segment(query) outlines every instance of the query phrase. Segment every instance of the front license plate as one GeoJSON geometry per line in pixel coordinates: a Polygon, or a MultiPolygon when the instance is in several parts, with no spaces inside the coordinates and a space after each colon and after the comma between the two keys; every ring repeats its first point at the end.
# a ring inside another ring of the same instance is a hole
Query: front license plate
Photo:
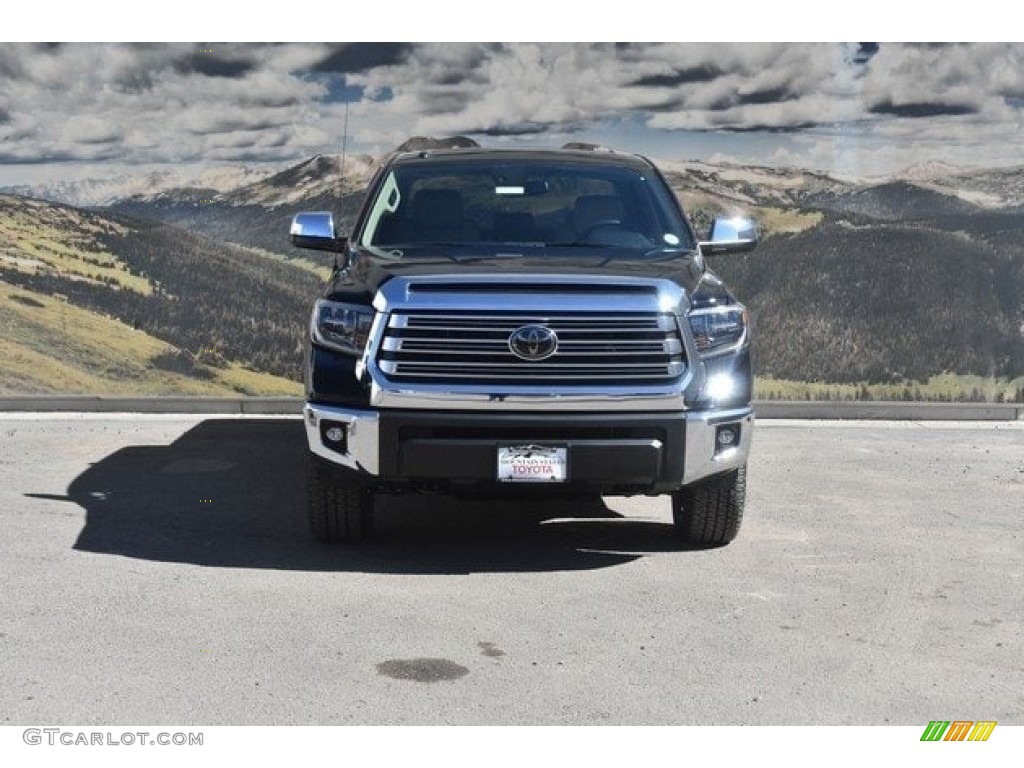
{"type": "Polygon", "coordinates": [[[550,483],[565,482],[567,477],[567,448],[530,445],[521,446],[498,446],[498,480],[502,482],[517,482],[550,483]]]}

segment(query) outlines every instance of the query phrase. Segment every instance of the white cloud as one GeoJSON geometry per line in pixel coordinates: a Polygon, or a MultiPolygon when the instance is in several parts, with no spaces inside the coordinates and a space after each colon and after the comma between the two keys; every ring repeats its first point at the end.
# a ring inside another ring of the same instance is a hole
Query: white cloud
{"type": "MultiPolygon", "coordinates": [[[[343,85],[362,88],[364,98],[350,106],[350,147],[387,150],[412,135],[479,134],[491,141],[563,140],[623,120],[656,133],[680,132],[680,145],[696,132],[708,137],[757,137],[759,150],[770,136],[777,162],[843,163],[859,153],[876,165],[924,154],[967,164],[980,156],[990,163],[1020,162],[1016,148],[1024,120],[1024,45],[978,44],[935,48],[886,44],[868,61],[858,59],[855,46],[835,44],[465,44],[396,45],[381,51],[314,45],[67,45],[52,49],[10,44],[0,49],[0,163],[69,160],[133,163],[194,162],[217,159],[286,160],[341,148],[345,109],[338,99],[344,73],[323,71],[349,67],[343,85]]],[[[735,140],[726,149],[736,155],[735,140]]]]}

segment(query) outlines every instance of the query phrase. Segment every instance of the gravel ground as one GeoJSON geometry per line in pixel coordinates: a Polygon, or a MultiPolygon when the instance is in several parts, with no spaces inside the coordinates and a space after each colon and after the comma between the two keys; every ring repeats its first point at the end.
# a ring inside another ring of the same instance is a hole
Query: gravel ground
{"type": "Polygon", "coordinates": [[[376,540],[358,549],[322,547],[309,539],[303,515],[304,436],[296,418],[0,414],[0,724],[168,724],[924,724],[933,719],[988,719],[1024,725],[1024,540],[1024,423],[759,422],[750,466],[747,517],[738,539],[725,549],[685,550],[672,539],[667,498],[640,498],[558,503],[458,501],[444,497],[382,498],[376,540]]]}

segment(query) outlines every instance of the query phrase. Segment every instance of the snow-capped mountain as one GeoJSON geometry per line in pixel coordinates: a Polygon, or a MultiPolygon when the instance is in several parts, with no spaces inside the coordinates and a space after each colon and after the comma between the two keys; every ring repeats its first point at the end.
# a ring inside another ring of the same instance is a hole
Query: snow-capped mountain
{"type": "Polygon", "coordinates": [[[147,199],[176,190],[189,189],[223,193],[257,182],[280,170],[280,164],[266,167],[228,166],[206,167],[180,166],[181,167],[152,169],[135,173],[124,173],[112,176],[29,185],[3,186],[2,191],[24,196],[63,203],[80,207],[102,207],[111,205],[126,199],[147,199]]]}

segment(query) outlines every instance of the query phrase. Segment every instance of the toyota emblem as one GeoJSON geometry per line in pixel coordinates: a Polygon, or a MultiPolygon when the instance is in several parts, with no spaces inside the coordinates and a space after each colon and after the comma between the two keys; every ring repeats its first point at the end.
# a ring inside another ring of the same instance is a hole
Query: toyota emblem
{"type": "Polygon", "coordinates": [[[556,352],[558,344],[557,336],[554,331],[546,327],[538,325],[527,325],[514,330],[509,337],[508,343],[510,351],[519,358],[529,361],[540,361],[548,358],[556,352]]]}

